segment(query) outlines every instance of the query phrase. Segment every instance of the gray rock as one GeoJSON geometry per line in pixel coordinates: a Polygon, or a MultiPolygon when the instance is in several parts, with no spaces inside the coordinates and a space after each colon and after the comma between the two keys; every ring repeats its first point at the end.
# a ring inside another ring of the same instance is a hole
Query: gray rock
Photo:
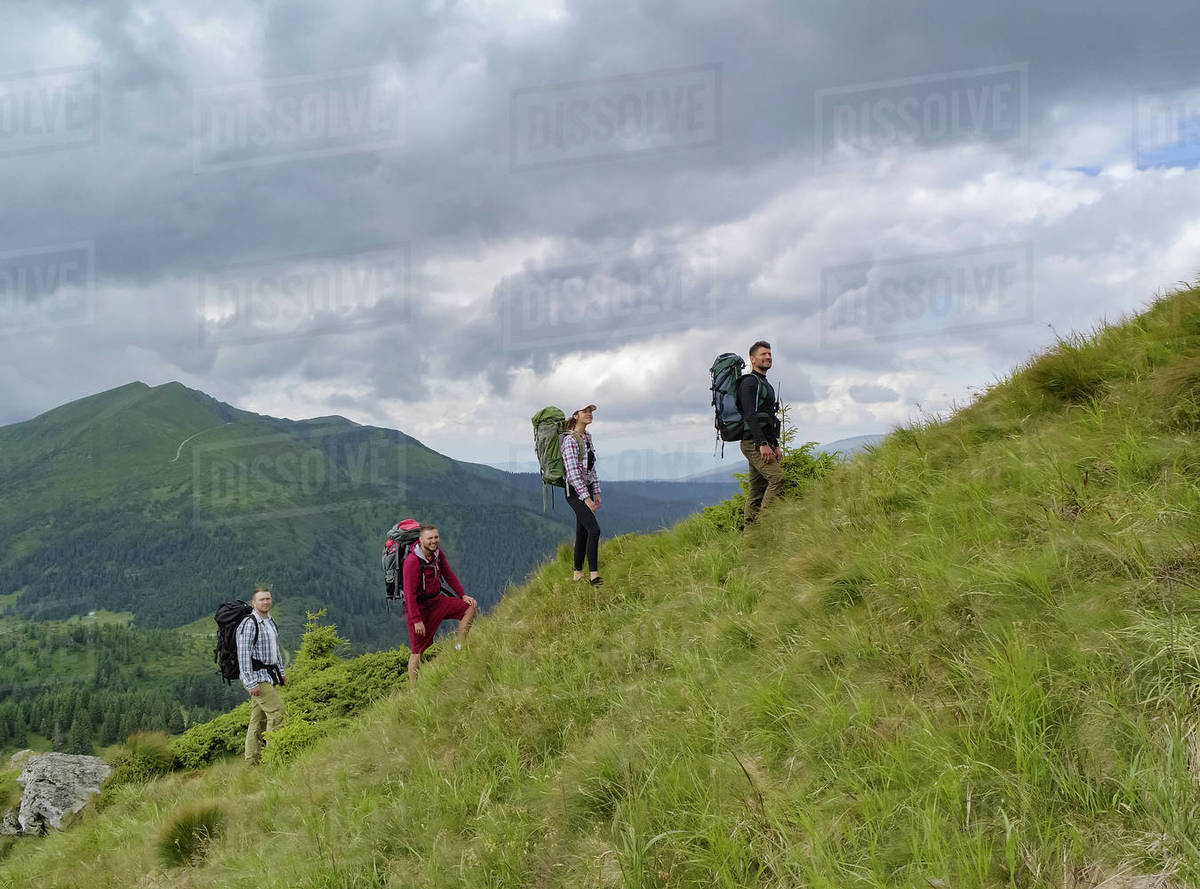
{"type": "Polygon", "coordinates": [[[25,834],[43,833],[50,828],[60,829],[65,814],[81,811],[91,795],[98,792],[100,785],[112,772],[112,768],[100,758],[92,756],[46,753],[31,758],[18,778],[24,789],[17,817],[21,832],[25,834]]]}
{"type": "Polygon", "coordinates": [[[18,818],[18,810],[14,808],[5,813],[2,819],[0,819],[0,836],[7,835],[18,835],[22,832],[18,818]]]}
{"type": "Polygon", "coordinates": [[[36,751],[29,749],[23,749],[11,755],[8,765],[8,769],[19,769],[24,767],[30,759],[37,755],[36,751]]]}

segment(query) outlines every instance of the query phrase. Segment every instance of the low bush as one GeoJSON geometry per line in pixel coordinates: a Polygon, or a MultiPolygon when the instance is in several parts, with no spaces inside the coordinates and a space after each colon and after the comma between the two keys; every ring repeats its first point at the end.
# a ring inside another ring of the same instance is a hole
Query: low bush
{"type": "Polygon", "coordinates": [[[289,672],[298,678],[302,674],[323,670],[339,662],[337,651],[347,645],[349,640],[338,635],[336,625],[322,625],[320,621],[326,614],[326,608],[315,612],[308,611],[305,630],[295,664],[289,672]]]}
{"type": "Polygon", "coordinates": [[[114,771],[107,783],[111,785],[145,781],[166,773],[171,770],[174,764],[174,755],[169,736],[160,732],[141,732],[129,736],[123,749],[113,760],[114,771]]]}
{"type": "MultiPolygon", "coordinates": [[[[784,495],[790,497],[801,497],[817,482],[831,474],[840,462],[837,456],[824,452],[814,452],[817,442],[807,442],[803,446],[785,451],[782,462],[785,478],[784,495]]],[[[743,514],[748,491],[748,473],[733,473],[740,483],[740,491],[731,498],[718,504],[704,508],[702,513],[715,528],[722,531],[739,531],[743,524],[743,514]]],[[[789,436],[785,434],[785,448],[789,436]]]]}
{"type": "MultiPolygon", "coordinates": [[[[302,651],[314,632],[320,633],[319,645],[309,648],[310,655],[289,675],[287,685],[281,690],[287,710],[282,727],[268,738],[263,757],[264,763],[280,763],[344,725],[347,719],[402,683],[406,674],[408,653],[407,648],[366,654],[349,660],[339,658],[332,652],[341,644],[333,626],[313,627],[305,634],[302,651]]],[[[173,741],[172,750],[177,767],[187,769],[201,768],[227,755],[238,755],[243,751],[251,705],[247,702],[211,721],[194,726],[173,741]]]]}
{"type": "Polygon", "coordinates": [[[117,797],[119,788],[129,784],[141,784],[167,773],[175,767],[175,757],[171,740],[166,734],[158,732],[141,732],[128,737],[127,741],[110,759],[114,771],[103,784],[95,805],[99,809],[107,808],[117,797]]]}
{"type": "Polygon", "coordinates": [[[247,728],[249,723],[250,706],[247,701],[233,710],[214,719],[194,726],[173,740],[172,747],[177,767],[187,769],[200,768],[223,756],[243,750],[247,728]]]}

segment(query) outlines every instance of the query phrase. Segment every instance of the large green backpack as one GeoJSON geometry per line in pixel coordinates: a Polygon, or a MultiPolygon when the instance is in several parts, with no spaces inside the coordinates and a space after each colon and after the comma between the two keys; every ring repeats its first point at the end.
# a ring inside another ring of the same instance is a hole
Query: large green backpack
{"type": "Polygon", "coordinates": [[[741,410],[737,402],[738,387],[745,368],[745,361],[736,353],[723,353],[715,361],[710,369],[712,403],[715,413],[715,428],[721,443],[721,453],[723,458],[724,442],[741,441],[745,426],[741,410]]]}
{"type": "Polygon", "coordinates": [[[543,510],[545,510],[546,496],[545,486],[565,487],[565,469],[562,456],[559,438],[565,427],[566,416],[562,410],[549,405],[537,412],[532,418],[534,430],[534,444],[543,485],[543,510]]]}

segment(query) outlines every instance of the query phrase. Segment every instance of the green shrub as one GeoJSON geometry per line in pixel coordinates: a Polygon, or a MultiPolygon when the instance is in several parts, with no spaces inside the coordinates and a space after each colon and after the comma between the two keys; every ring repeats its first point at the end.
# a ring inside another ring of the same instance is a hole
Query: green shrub
{"type": "Polygon", "coordinates": [[[140,732],[129,736],[124,747],[110,760],[114,771],[104,783],[97,801],[97,808],[105,808],[113,801],[116,790],[124,785],[143,783],[171,771],[175,764],[175,756],[171,740],[166,734],[159,732],[140,732]]]}
{"type": "Polygon", "coordinates": [[[107,783],[114,785],[125,783],[145,781],[166,773],[171,770],[174,764],[174,755],[169,736],[160,732],[141,732],[128,736],[124,750],[113,760],[114,770],[107,783]]]}
{"type": "Polygon", "coordinates": [[[321,671],[305,675],[294,683],[290,681],[284,691],[287,713],[282,726],[268,740],[262,761],[269,764],[286,762],[322,738],[339,731],[371,703],[398,687],[403,682],[407,668],[407,649],[371,653],[349,660],[340,660],[321,671]]]}
{"type": "Polygon", "coordinates": [[[803,446],[787,451],[782,461],[785,477],[785,493],[794,496],[802,495],[817,482],[827,477],[836,469],[840,462],[837,456],[824,452],[813,453],[813,449],[817,446],[817,442],[807,442],[803,446]]]}
{"type": "Polygon", "coordinates": [[[744,475],[740,475],[743,486],[743,491],[726,500],[712,506],[705,507],[702,514],[718,531],[736,532],[742,528],[744,508],[746,499],[744,475]]]}
{"type": "Polygon", "coordinates": [[[263,755],[263,762],[267,764],[277,764],[286,762],[292,759],[300,752],[323,738],[346,730],[353,723],[349,718],[342,717],[311,722],[300,719],[288,719],[280,729],[270,734],[263,755]]]}
{"type": "MultiPolygon", "coordinates": [[[[782,463],[785,477],[784,496],[799,497],[806,493],[815,483],[828,476],[841,464],[837,456],[822,452],[813,453],[817,442],[807,442],[803,446],[785,451],[782,463]]],[[[718,504],[704,508],[702,514],[718,531],[737,531],[742,528],[744,508],[748,491],[748,473],[734,473],[733,475],[739,482],[741,490],[731,498],[718,504]]],[[[794,437],[794,430],[786,430],[783,437],[784,447],[788,447],[789,440],[794,437]]]]}
{"type": "Polygon", "coordinates": [[[186,769],[200,768],[225,755],[244,750],[245,737],[249,721],[250,705],[248,701],[233,710],[214,719],[194,726],[173,740],[172,747],[177,766],[186,769]]]}
{"type": "Polygon", "coordinates": [[[203,862],[212,843],[219,838],[226,818],[220,807],[212,804],[203,804],[184,809],[172,818],[158,841],[159,856],[163,864],[170,867],[196,865],[203,862]]]}
{"type": "MultiPolygon", "coordinates": [[[[285,761],[337,728],[372,702],[400,686],[407,671],[407,648],[366,654],[350,660],[334,659],[321,668],[292,671],[282,693],[287,708],[283,724],[269,739],[263,757],[266,764],[285,761]]],[[[243,752],[251,705],[247,702],[213,720],[195,726],[174,740],[172,747],[177,766],[188,769],[201,768],[227,755],[237,755],[243,752]]]]}
{"type": "Polygon", "coordinates": [[[337,663],[340,659],[337,655],[337,650],[348,644],[349,640],[338,635],[336,626],[331,624],[322,626],[320,621],[326,614],[326,608],[315,612],[306,612],[307,616],[304,633],[295,666],[291,672],[297,675],[309,671],[317,671],[325,669],[337,663]]]}

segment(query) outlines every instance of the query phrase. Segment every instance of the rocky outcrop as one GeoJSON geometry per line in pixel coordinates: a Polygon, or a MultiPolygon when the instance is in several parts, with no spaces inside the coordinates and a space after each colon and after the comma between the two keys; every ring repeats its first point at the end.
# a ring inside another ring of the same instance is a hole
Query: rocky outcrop
{"type": "Polygon", "coordinates": [[[99,757],[56,753],[45,753],[30,758],[18,778],[23,787],[21,802],[14,819],[11,812],[5,816],[0,827],[0,833],[18,832],[24,834],[42,833],[51,828],[60,829],[64,815],[79,812],[93,793],[98,793],[101,783],[112,773],[112,768],[99,757]]]}
{"type": "Polygon", "coordinates": [[[29,749],[23,749],[11,755],[7,768],[11,770],[22,769],[27,765],[29,760],[38,755],[36,751],[29,749]]]}

